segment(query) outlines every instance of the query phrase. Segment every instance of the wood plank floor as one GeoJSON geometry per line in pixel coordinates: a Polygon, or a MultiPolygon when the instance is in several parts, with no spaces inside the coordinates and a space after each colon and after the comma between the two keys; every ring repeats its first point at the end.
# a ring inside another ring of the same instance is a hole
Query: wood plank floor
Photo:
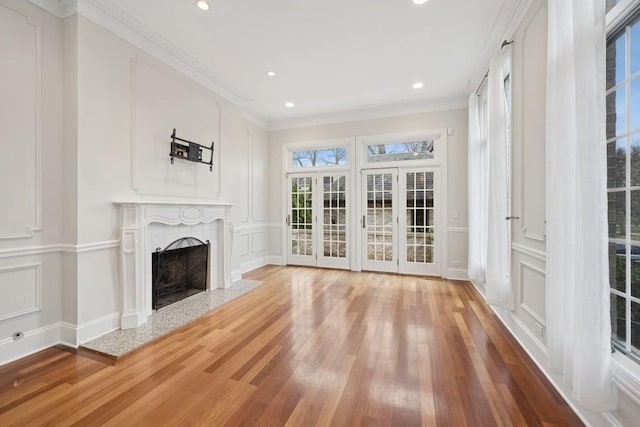
{"type": "Polygon", "coordinates": [[[419,426],[568,426],[583,425],[486,306],[469,283],[413,277],[304,268],[268,266],[244,276],[266,284],[165,337],[119,360],[115,365],[54,348],[0,368],[0,425],[155,426],[173,425],[214,426],[419,426]]]}

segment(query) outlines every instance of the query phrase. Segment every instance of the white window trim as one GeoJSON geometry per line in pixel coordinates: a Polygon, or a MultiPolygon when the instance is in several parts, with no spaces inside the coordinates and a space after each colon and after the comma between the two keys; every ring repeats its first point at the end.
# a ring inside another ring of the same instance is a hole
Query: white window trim
{"type": "Polygon", "coordinates": [[[287,173],[321,172],[340,171],[350,170],[355,163],[354,158],[355,152],[353,148],[353,144],[354,138],[340,138],[338,139],[331,139],[291,143],[283,145],[283,170],[287,173]],[[345,148],[347,153],[347,162],[343,165],[315,167],[294,167],[293,162],[293,153],[297,151],[301,151],[319,149],[332,149],[335,148],[345,148]]]}
{"type": "Polygon", "coordinates": [[[424,131],[361,136],[356,137],[359,163],[359,169],[363,169],[401,167],[440,166],[446,157],[446,141],[447,129],[435,131],[424,131]],[[424,141],[428,140],[434,140],[434,159],[406,160],[383,162],[369,162],[367,152],[369,145],[401,143],[413,141],[424,141]]]}
{"type": "MultiPolygon", "coordinates": [[[[612,357],[612,374],[614,381],[618,388],[633,400],[636,404],[640,405],[640,364],[621,352],[617,350],[612,357]]],[[[606,20],[607,38],[612,35],[624,25],[630,15],[640,8],[640,0],[622,0],[607,13],[606,20]]]]}

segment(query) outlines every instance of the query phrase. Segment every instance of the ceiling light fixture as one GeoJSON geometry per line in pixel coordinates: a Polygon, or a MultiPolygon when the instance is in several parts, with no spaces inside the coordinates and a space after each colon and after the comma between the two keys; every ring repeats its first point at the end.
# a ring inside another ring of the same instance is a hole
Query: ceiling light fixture
{"type": "Polygon", "coordinates": [[[421,5],[425,4],[428,0],[413,0],[413,3],[417,5],[421,5]]]}
{"type": "Polygon", "coordinates": [[[277,74],[276,73],[272,71],[268,71],[267,74],[269,77],[273,77],[277,74]]]}
{"type": "Polygon", "coordinates": [[[196,3],[199,8],[204,11],[208,11],[210,7],[207,1],[203,0],[198,0],[196,3]]]}
{"type": "Polygon", "coordinates": [[[286,102],[285,105],[287,108],[291,108],[295,107],[295,104],[292,102],[286,102]]]}
{"type": "Polygon", "coordinates": [[[422,86],[424,86],[422,82],[417,82],[412,85],[413,90],[414,89],[420,89],[424,87],[422,86]]]}

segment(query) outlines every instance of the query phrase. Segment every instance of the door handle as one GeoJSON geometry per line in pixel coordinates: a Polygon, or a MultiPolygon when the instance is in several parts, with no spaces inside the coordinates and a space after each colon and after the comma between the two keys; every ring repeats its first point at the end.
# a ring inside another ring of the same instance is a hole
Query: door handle
{"type": "Polygon", "coordinates": [[[366,227],[366,217],[364,214],[362,217],[362,228],[365,229],[366,227]]]}
{"type": "Polygon", "coordinates": [[[512,216],[507,216],[506,218],[505,216],[505,220],[511,220],[518,219],[519,221],[520,217],[512,216]]]}
{"type": "Polygon", "coordinates": [[[290,226],[290,214],[288,214],[286,218],[286,222],[287,226],[290,226]]]}

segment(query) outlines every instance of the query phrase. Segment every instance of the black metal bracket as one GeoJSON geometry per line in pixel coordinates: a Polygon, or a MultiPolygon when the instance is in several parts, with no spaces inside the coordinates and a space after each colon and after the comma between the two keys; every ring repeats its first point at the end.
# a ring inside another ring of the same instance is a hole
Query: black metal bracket
{"type": "Polygon", "coordinates": [[[174,164],[174,158],[177,158],[198,163],[208,164],[210,171],[212,171],[214,148],[215,142],[212,141],[211,146],[209,147],[184,139],[180,138],[176,136],[176,129],[174,128],[171,137],[172,139],[171,143],[170,158],[171,164],[174,164]],[[203,160],[203,150],[210,150],[210,159],[208,162],[203,160]]]}

